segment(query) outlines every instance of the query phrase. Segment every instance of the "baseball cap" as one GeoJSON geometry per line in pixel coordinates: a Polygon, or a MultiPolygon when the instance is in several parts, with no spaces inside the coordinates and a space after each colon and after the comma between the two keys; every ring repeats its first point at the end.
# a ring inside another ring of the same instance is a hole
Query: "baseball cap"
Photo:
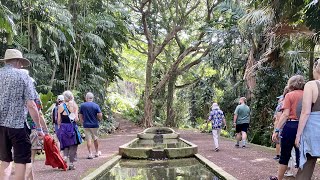
{"type": "Polygon", "coordinates": [[[58,101],[64,101],[64,96],[63,95],[59,95],[57,98],[58,101]]]}
{"type": "Polygon", "coordinates": [[[277,99],[282,99],[283,97],[283,95],[279,96],[278,95],[277,99]]]}

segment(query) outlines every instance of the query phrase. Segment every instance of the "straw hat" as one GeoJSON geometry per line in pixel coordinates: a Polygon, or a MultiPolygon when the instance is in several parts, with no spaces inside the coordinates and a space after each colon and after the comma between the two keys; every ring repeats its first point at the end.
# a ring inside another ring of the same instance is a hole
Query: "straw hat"
{"type": "Polygon", "coordinates": [[[7,49],[5,53],[4,59],[0,59],[0,62],[4,62],[8,60],[19,59],[21,62],[23,67],[26,67],[31,65],[31,62],[27,59],[23,58],[22,54],[19,50],[15,49],[7,49]]]}

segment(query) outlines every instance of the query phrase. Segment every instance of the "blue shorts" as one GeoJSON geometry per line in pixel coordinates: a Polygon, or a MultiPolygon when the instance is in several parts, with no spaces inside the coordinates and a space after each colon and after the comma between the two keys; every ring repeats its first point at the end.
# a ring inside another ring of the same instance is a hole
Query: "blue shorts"
{"type": "Polygon", "coordinates": [[[282,136],[281,141],[281,150],[279,163],[283,165],[288,165],[289,160],[291,156],[292,147],[293,148],[295,148],[296,154],[296,163],[299,167],[299,149],[295,147],[295,142],[298,126],[299,121],[287,121],[283,128],[281,135],[282,136]]]}

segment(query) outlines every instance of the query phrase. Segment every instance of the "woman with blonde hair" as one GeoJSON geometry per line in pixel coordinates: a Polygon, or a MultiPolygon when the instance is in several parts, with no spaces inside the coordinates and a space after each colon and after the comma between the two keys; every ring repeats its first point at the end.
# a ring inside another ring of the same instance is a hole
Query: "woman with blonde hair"
{"type": "Polygon", "coordinates": [[[295,142],[296,146],[300,148],[300,163],[298,172],[296,178],[298,180],[310,180],[312,176],[315,166],[318,157],[320,157],[320,81],[320,59],[316,59],[313,68],[313,75],[315,80],[307,82],[304,89],[302,106],[302,110],[295,142]]]}
{"type": "Polygon", "coordinates": [[[63,93],[64,99],[64,103],[59,106],[58,111],[58,122],[60,147],[62,151],[63,149],[64,158],[67,159],[69,170],[73,170],[75,169],[74,164],[78,146],[81,142],[78,140],[76,131],[78,127],[77,127],[76,123],[78,120],[78,106],[74,100],[74,97],[71,91],[66,91],[64,92],[63,93]]]}
{"type": "MultiPolygon", "coordinates": [[[[305,83],[303,76],[299,75],[296,75],[291,77],[288,81],[288,87],[290,92],[285,96],[282,108],[283,112],[277,124],[271,139],[275,142],[278,141],[278,138],[280,130],[283,127],[281,134],[281,149],[279,163],[278,173],[277,177],[273,176],[270,177],[270,180],[283,180],[284,174],[287,169],[289,160],[291,156],[291,152],[294,145],[297,132],[299,119],[301,111],[301,107],[302,101],[303,91],[305,83]]],[[[297,159],[298,161],[299,151],[296,147],[296,153],[297,159]]],[[[296,163],[299,165],[299,162],[296,163]]]]}

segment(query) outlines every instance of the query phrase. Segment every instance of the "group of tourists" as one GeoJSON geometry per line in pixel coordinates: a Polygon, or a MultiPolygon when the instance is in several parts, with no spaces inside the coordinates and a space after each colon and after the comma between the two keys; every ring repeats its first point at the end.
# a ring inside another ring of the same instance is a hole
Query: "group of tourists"
{"type": "MultiPolygon", "coordinates": [[[[313,68],[313,75],[315,79],[306,83],[302,75],[298,75],[292,76],[288,81],[287,85],[284,90],[283,95],[279,96],[278,105],[274,117],[275,121],[274,126],[275,126],[272,139],[276,144],[276,151],[277,155],[273,158],[279,161],[277,176],[270,176],[269,180],[282,180],[286,176],[294,176],[294,167],[298,168],[297,174],[295,175],[297,180],[311,180],[317,159],[320,155],[320,99],[320,59],[316,59],[313,68]]],[[[237,142],[235,146],[245,148],[246,146],[247,131],[250,123],[250,109],[246,104],[246,98],[241,97],[234,113],[233,124],[236,130],[236,138],[237,142]],[[243,143],[240,145],[240,140],[243,143]]],[[[219,107],[217,103],[212,103],[211,110],[207,122],[212,124],[212,133],[214,141],[214,151],[219,151],[219,137],[222,128],[227,126],[223,111],[219,107]]]]}
{"type": "MultiPolygon", "coordinates": [[[[240,99],[239,97],[239,104],[236,108],[234,112],[233,123],[234,128],[235,126],[236,134],[236,142],[235,147],[239,148],[240,146],[240,140],[242,143],[241,148],[246,148],[247,132],[249,127],[250,119],[250,110],[249,106],[246,105],[246,101],[247,101],[245,97],[241,97],[240,99]]],[[[213,103],[211,107],[211,109],[207,123],[211,122],[212,128],[212,132],[214,143],[214,151],[218,152],[219,150],[219,139],[222,127],[227,128],[227,124],[225,119],[224,112],[222,111],[217,103],[213,103]]]]}
{"type": "Polygon", "coordinates": [[[280,146],[277,151],[277,156],[273,159],[279,159],[278,175],[269,177],[272,180],[282,180],[285,174],[293,174],[292,170],[294,166],[292,165],[287,168],[291,157],[293,161],[291,164],[295,164],[295,167],[299,168],[295,178],[298,180],[308,180],[312,177],[316,162],[318,157],[320,157],[320,133],[319,135],[320,122],[320,60],[316,58],[313,68],[313,72],[314,80],[305,83],[303,76],[299,75],[292,76],[288,81],[287,87],[284,89],[284,93],[280,98],[276,111],[275,120],[275,128],[272,136],[272,140],[277,143],[279,142],[280,146]]]}
{"type": "MultiPolygon", "coordinates": [[[[0,180],[9,180],[12,173],[13,163],[14,161],[14,172],[16,180],[34,179],[32,164],[34,162],[36,153],[43,148],[45,136],[49,136],[49,131],[43,113],[41,112],[42,108],[40,97],[35,88],[35,83],[34,79],[30,77],[27,70],[23,69],[31,64],[29,60],[23,57],[21,51],[14,49],[7,49],[4,58],[0,60],[5,63],[4,67],[0,68],[0,159],[0,180]]],[[[91,92],[88,92],[85,97],[86,102],[82,103],[79,109],[71,91],[65,91],[63,94],[58,96],[55,106],[52,112],[52,119],[55,134],[54,137],[56,144],[62,155],[65,162],[67,162],[69,171],[75,169],[74,163],[77,159],[77,150],[78,146],[83,140],[78,128],[78,122],[83,125],[89,154],[87,158],[92,159],[101,155],[101,151],[99,151],[98,136],[99,121],[102,120],[102,113],[99,105],[93,102],[94,96],[91,92]],[[95,153],[92,149],[92,139],[94,143],[95,153]]]]}

